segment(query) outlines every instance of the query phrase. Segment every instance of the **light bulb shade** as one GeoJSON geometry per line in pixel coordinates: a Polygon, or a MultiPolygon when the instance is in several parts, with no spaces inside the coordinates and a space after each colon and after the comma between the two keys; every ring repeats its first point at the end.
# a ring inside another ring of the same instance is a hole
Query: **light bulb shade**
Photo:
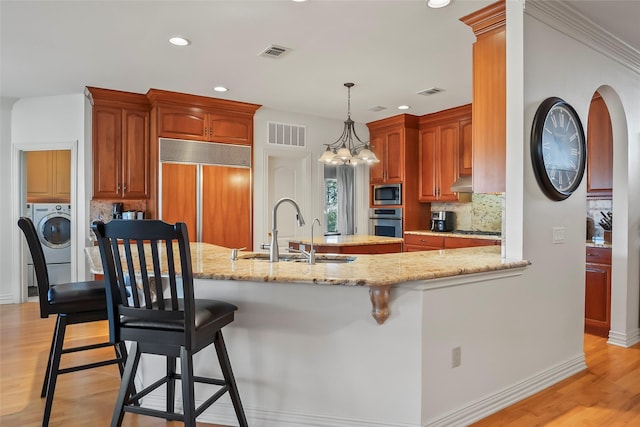
{"type": "Polygon", "coordinates": [[[345,161],[351,158],[352,157],[351,154],[350,150],[344,146],[337,151],[336,157],[337,157],[342,160],[345,161]]]}
{"type": "Polygon", "coordinates": [[[367,161],[370,159],[375,157],[374,153],[372,151],[365,147],[359,153],[357,157],[362,160],[367,161]]]}
{"type": "Polygon", "coordinates": [[[371,152],[371,156],[368,160],[367,158],[367,163],[371,164],[375,163],[379,163],[380,161],[375,155],[375,153],[371,152]]]}
{"type": "Polygon", "coordinates": [[[330,149],[328,149],[324,151],[322,155],[322,156],[317,160],[321,162],[330,163],[331,162],[335,155],[330,149]]]}

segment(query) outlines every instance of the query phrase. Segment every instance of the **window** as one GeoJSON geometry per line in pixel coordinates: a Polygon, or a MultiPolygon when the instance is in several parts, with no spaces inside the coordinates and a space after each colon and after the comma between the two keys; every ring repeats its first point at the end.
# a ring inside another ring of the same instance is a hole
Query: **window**
{"type": "Polygon", "coordinates": [[[354,168],[350,165],[324,165],[324,208],[325,234],[338,234],[349,235],[354,234],[355,229],[354,225],[355,221],[354,194],[354,168]]]}
{"type": "Polygon", "coordinates": [[[325,234],[339,234],[337,221],[338,209],[338,192],[336,174],[336,166],[325,165],[324,170],[324,214],[325,234]]]}

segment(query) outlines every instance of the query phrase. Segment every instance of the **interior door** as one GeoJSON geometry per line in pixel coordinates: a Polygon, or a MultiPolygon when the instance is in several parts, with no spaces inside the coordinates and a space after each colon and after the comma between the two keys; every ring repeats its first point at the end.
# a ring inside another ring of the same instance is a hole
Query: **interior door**
{"type": "Polygon", "coordinates": [[[187,226],[190,241],[197,241],[197,165],[190,164],[162,163],[162,194],[161,213],[160,218],[164,221],[170,223],[181,222],[185,222],[187,226]]]}
{"type": "Polygon", "coordinates": [[[202,166],[202,241],[230,248],[243,248],[252,249],[252,217],[251,194],[251,170],[247,168],[220,166],[202,166]]]}
{"type": "MultiPolygon", "coordinates": [[[[310,224],[313,217],[311,213],[306,207],[305,188],[304,184],[309,180],[306,174],[306,166],[307,160],[305,152],[305,157],[284,157],[270,156],[268,162],[268,225],[267,229],[270,233],[272,226],[272,208],[279,199],[285,197],[293,198],[299,205],[306,222],[310,224]]],[[[278,244],[282,253],[287,246],[290,239],[303,236],[295,221],[295,208],[289,203],[285,203],[279,206],[277,214],[278,244]]]]}

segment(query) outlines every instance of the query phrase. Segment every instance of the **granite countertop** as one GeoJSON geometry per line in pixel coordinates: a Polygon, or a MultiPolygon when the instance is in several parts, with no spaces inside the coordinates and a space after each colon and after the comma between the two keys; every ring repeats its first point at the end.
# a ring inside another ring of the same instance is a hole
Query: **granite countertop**
{"type": "MultiPolygon", "coordinates": [[[[325,246],[358,246],[382,244],[389,244],[404,243],[402,238],[380,236],[366,235],[330,235],[328,236],[324,236],[314,237],[314,244],[317,244],[325,246]]],[[[309,245],[311,242],[311,238],[293,239],[289,242],[309,245]]]]}
{"type": "MultiPolygon", "coordinates": [[[[347,263],[318,263],[312,266],[304,262],[281,261],[277,263],[271,263],[266,259],[250,259],[252,252],[240,252],[238,261],[230,260],[230,249],[205,243],[191,243],[192,261],[194,278],[203,279],[268,282],[301,283],[350,286],[387,287],[406,282],[424,280],[525,267],[530,263],[524,260],[507,260],[501,258],[501,247],[494,246],[415,252],[369,255],[357,255],[354,261],[347,263]]],[[[90,271],[95,274],[102,274],[102,266],[98,246],[84,248],[90,263],[90,271]]]]}
{"type": "Polygon", "coordinates": [[[600,243],[594,243],[593,241],[589,240],[587,240],[586,243],[586,247],[603,248],[607,249],[611,249],[612,248],[612,244],[610,242],[600,243]]]}
{"type": "Polygon", "coordinates": [[[445,237],[451,237],[466,238],[477,239],[500,240],[502,236],[496,235],[472,234],[468,234],[456,233],[455,231],[449,232],[438,232],[427,230],[414,230],[412,231],[405,231],[404,235],[405,234],[416,235],[425,235],[445,237]]]}

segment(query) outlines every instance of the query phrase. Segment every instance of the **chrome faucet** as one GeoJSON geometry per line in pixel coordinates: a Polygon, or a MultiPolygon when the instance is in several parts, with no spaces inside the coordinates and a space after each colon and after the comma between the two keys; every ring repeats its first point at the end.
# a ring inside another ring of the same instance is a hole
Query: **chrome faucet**
{"type": "Polygon", "coordinates": [[[289,198],[282,198],[274,204],[272,212],[272,221],[271,242],[269,246],[270,259],[270,263],[279,262],[279,251],[278,244],[277,215],[277,210],[280,205],[285,202],[291,203],[295,208],[297,212],[296,215],[297,226],[302,227],[305,223],[302,214],[298,205],[293,199],[289,198]]]}
{"type": "Polygon", "coordinates": [[[320,227],[321,225],[319,218],[314,218],[311,228],[311,241],[309,253],[303,249],[296,249],[288,248],[289,252],[299,253],[306,257],[308,264],[312,265],[315,264],[316,257],[316,253],[313,242],[314,240],[314,226],[316,221],[320,227]]]}

